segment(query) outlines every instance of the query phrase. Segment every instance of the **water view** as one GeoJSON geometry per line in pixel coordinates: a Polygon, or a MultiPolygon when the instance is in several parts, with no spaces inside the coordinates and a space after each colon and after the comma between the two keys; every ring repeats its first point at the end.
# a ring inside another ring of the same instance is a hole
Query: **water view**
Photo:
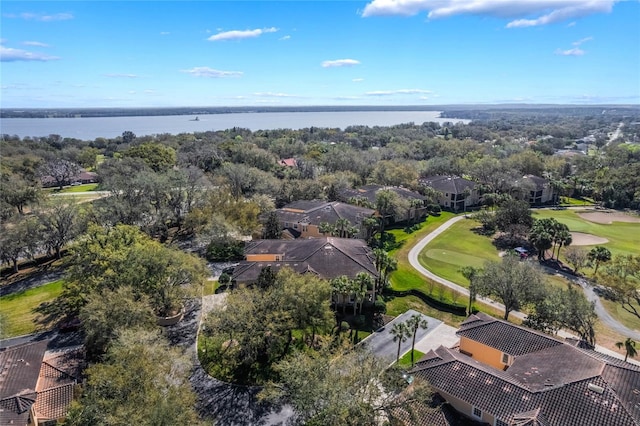
{"type": "Polygon", "coordinates": [[[235,127],[247,128],[251,130],[287,128],[296,129],[315,127],[345,128],[354,125],[377,126],[390,126],[405,123],[421,124],[425,122],[468,122],[468,120],[440,118],[440,111],[342,111],[340,112],[281,112],[216,114],[193,116],[178,115],[170,116],[97,117],[78,118],[7,118],[0,120],[1,133],[23,137],[46,136],[50,134],[57,134],[63,137],[91,140],[100,137],[111,138],[121,135],[123,131],[133,131],[137,136],[167,133],[174,134],[222,130],[235,127]]]}

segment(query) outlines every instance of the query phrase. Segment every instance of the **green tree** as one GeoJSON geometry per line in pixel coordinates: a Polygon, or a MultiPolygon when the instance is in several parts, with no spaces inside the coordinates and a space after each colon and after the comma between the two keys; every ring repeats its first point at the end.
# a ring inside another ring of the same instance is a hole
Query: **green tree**
{"type": "Polygon", "coordinates": [[[245,288],[233,290],[228,294],[225,307],[217,307],[208,314],[204,322],[206,329],[205,337],[215,349],[215,358],[204,362],[224,375],[216,375],[222,379],[244,383],[260,383],[273,375],[272,364],[288,356],[294,345],[293,330],[301,330],[304,336],[303,341],[308,341],[310,346],[314,346],[317,331],[326,329],[330,324],[332,316],[329,304],[331,290],[328,281],[319,279],[311,274],[297,274],[286,267],[277,274],[274,284],[263,290],[256,288],[245,288]]]}
{"type": "Polygon", "coordinates": [[[625,351],[625,356],[624,361],[626,362],[629,356],[633,358],[637,355],[636,342],[630,338],[628,338],[623,342],[616,342],[615,346],[620,349],[624,347],[625,351]]]}
{"type": "Polygon", "coordinates": [[[409,386],[399,370],[395,367],[387,368],[386,361],[376,357],[366,350],[351,350],[342,347],[333,352],[326,346],[317,352],[297,352],[291,357],[279,362],[277,368],[280,378],[279,382],[270,382],[260,394],[259,398],[276,402],[287,401],[294,407],[295,416],[291,422],[296,425],[320,426],[331,425],[369,426],[375,424],[380,424],[396,409],[401,408],[415,414],[417,409],[432,396],[431,390],[427,383],[417,378],[409,386]]]}
{"type": "Polygon", "coordinates": [[[197,425],[201,424],[194,407],[196,402],[189,380],[190,360],[177,349],[169,346],[168,342],[157,333],[141,329],[128,329],[120,332],[119,337],[108,350],[104,363],[98,363],[91,366],[86,370],[87,381],[79,402],[73,404],[64,424],[70,426],[94,425],[99,426],[116,426],[130,424],[150,426],[197,425]]]}
{"type": "Polygon", "coordinates": [[[82,228],[80,210],[76,204],[60,198],[50,200],[38,214],[39,220],[42,226],[42,232],[46,248],[54,252],[57,258],[61,259],[61,249],[81,232],[82,228]]]}
{"type": "Polygon", "coordinates": [[[150,168],[154,171],[157,172],[165,171],[176,165],[176,153],[174,149],[162,144],[149,142],[131,147],[122,153],[126,157],[137,158],[142,160],[150,168]]]}
{"type": "Polygon", "coordinates": [[[165,246],[151,239],[134,227],[122,225],[107,229],[96,225],[91,225],[84,237],[73,246],[63,292],[56,302],[57,307],[68,316],[75,316],[86,302],[89,294],[108,288],[112,290],[122,286],[128,286],[149,297],[156,314],[165,316],[175,312],[180,308],[183,298],[194,292],[196,287],[201,285],[208,273],[203,262],[194,256],[165,246]]]}
{"type": "Polygon", "coordinates": [[[595,263],[594,275],[596,275],[599,267],[601,263],[609,262],[611,259],[611,253],[606,247],[600,246],[596,246],[590,250],[587,256],[590,262],[595,263]]]}
{"type": "Polygon", "coordinates": [[[481,274],[482,270],[478,268],[471,266],[465,266],[460,269],[461,274],[469,281],[469,299],[468,304],[467,315],[472,315],[472,307],[473,303],[476,299],[477,293],[477,285],[476,281],[477,277],[481,274]]]}
{"type": "Polygon", "coordinates": [[[510,312],[514,310],[519,310],[522,306],[540,299],[544,286],[543,276],[539,269],[529,262],[522,262],[515,256],[507,255],[499,262],[488,262],[486,263],[482,274],[478,276],[478,286],[477,290],[479,295],[495,297],[501,301],[505,307],[504,319],[507,320],[510,312]]]}
{"type": "Polygon", "coordinates": [[[398,343],[396,362],[399,362],[401,348],[401,344],[406,341],[411,334],[411,332],[406,322],[398,322],[394,323],[389,333],[393,336],[393,341],[398,343]]]}
{"type": "Polygon", "coordinates": [[[11,263],[13,267],[13,271],[17,273],[19,269],[18,261],[22,258],[33,258],[41,247],[42,240],[41,225],[35,216],[20,216],[13,220],[2,223],[0,229],[0,259],[5,262],[11,263]]]}
{"type": "Polygon", "coordinates": [[[593,302],[589,302],[581,291],[571,287],[565,289],[554,287],[547,287],[543,296],[533,303],[533,311],[525,319],[524,324],[531,328],[550,333],[555,333],[560,329],[565,328],[575,333],[583,340],[591,345],[595,345],[595,326],[597,319],[593,302]]]}
{"type": "Polygon", "coordinates": [[[524,231],[526,235],[533,224],[533,220],[528,201],[512,200],[500,204],[495,213],[496,224],[499,230],[506,232],[513,236],[517,235],[524,231]]]}
{"type": "Polygon", "coordinates": [[[607,286],[614,296],[614,300],[625,310],[636,317],[640,318],[640,312],[637,307],[640,306],[640,256],[628,255],[616,255],[603,272],[598,275],[598,281],[607,286]]]}
{"type": "Polygon", "coordinates": [[[428,325],[427,319],[426,321],[421,314],[413,314],[406,322],[407,328],[412,338],[411,358],[411,362],[412,368],[414,365],[414,352],[416,335],[419,328],[427,329],[428,325]]]}
{"type": "Polygon", "coordinates": [[[40,189],[35,183],[32,183],[15,174],[6,174],[2,173],[0,181],[0,200],[2,200],[9,205],[16,208],[19,214],[24,215],[26,206],[36,203],[41,200],[42,196],[40,189]]]}
{"type": "Polygon", "coordinates": [[[263,227],[263,239],[280,239],[281,235],[280,223],[279,223],[277,215],[275,211],[268,212],[268,214],[263,227]]]}
{"type": "Polygon", "coordinates": [[[92,361],[98,360],[107,351],[122,329],[133,328],[141,328],[145,330],[152,330],[156,324],[156,319],[148,297],[144,295],[137,294],[132,288],[127,286],[115,290],[105,289],[101,292],[93,292],[88,296],[86,305],[81,308],[79,315],[85,337],[84,341],[88,359],[92,361]]]}

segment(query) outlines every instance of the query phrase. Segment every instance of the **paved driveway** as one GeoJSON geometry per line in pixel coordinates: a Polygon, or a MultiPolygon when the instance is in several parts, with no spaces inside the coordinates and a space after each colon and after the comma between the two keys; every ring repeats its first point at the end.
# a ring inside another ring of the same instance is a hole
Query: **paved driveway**
{"type": "MultiPolygon", "coordinates": [[[[419,328],[416,335],[416,348],[418,347],[418,343],[424,339],[441,325],[443,324],[441,320],[429,317],[414,310],[410,310],[397,317],[380,329],[376,331],[361,342],[363,346],[371,350],[374,354],[387,360],[392,364],[396,359],[398,343],[393,341],[393,336],[390,332],[394,324],[406,321],[413,315],[417,314],[421,315],[423,319],[427,320],[428,324],[427,329],[419,328]]],[[[400,357],[411,350],[412,340],[410,336],[406,341],[401,344],[400,357]]]]}

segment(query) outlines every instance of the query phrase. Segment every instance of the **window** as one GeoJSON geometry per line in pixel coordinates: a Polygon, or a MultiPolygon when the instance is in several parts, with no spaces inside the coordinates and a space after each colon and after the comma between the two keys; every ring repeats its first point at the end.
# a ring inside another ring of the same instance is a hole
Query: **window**
{"type": "Polygon", "coordinates": [[[495,424],[495,426],[509,426],[509,424],[499,419],[496,419],[495,424]]]}
{"type": "Polygon", "coordinates": [[[293,229],[298,229],[298,224],[296,223],[293,224],[293,229]]]}
{"type": "Polygon", "coordinates": [[[303,232],[307,232],[308,230],[308,226],[306,225],[302,225],[302,230],[303,232]]]}
{"type": "Polygon", "coordinates": [[[481,419],[482,417],[482,412],[479,408],[475,407],[473,407],[472,413],[474,417],[481,419]]]}
{"type": "Polygon", "coordinates": [[[289,223],[288,222],[284,222],[284,227],[287,228],[289,227],[289,223]]]}
{"type": "Polygon", "coordinates": [[[507,364],[508,366],[509,362],[509,355],[505,353],[503,353],[502,356],[502,362],[503,364],[507,364]]]}
{"type": "Polygon", "coordinates": [[[275,261],[277,262],[281,261],[281,257],[278,255],[275,256],[275,261]]]}

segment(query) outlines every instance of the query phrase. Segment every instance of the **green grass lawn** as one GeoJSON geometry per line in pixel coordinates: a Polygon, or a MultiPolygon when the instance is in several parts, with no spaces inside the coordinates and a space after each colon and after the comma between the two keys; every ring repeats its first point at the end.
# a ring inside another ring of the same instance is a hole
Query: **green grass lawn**
{"type": "Polygon", "coordinates": [[[386,315],[397,316],[405,312],[410,309],[412,309],[431,317],[439,319],[451,326],[458,327],[461,322],[465,320],[466,316],[459,316],[451,313],[440,311],[425,304],[422,300],[415,296],[410,295],[402,297],[387,297],[386,301],[387,309],[386,315]]]}
{"type": "Polygon", "coordinates": [[[91,183],[89,184],[84,184],[72,186],[67,186],[60,190],[56,187],[57,188],[48,188],[44,190],[45,192],[62,194],[63,193],[69,193],[86,192],[93,191],[97,190],[99,183],[91,183]]]}
{"type": "MultiPolygon", "coordinates": [[[[537,219],[548,218],[554,218],[558,221],[567,225],[570,231],[592,234],[601,237],[607,238],[609,242],[603,244],[599,244],[609,249],[613,255],[618,254],[627,254],[640,255],[640,246],[638,243],[638,235],[640,235],[640,223],[614,222],[611,224],[601,224],[589,221],[578,216],[579,211],[573,210],[537,210],[533,212],[533,217],[537,219]]],[[[583,246],[586,250],[590,250],[594,246],[583,246]]]]}
{"type": "MultiPolygon", "coordinates": [[[[412,351],[409,351],[399,359],[398,364],[399,367],[403,369],[409,369],[412,367],[411,362],[411,357],[412,351]]],[[[420,360],[423,355],[424,357],[424,353],[414,349],[413,351],[414,359],[414,363],[416,363],[420,360]]]]}
{"type": "Polygon", "coordinates": [[[11,337],[33,333],[39,330],[35,320],[38,315],[34,311],[40,304],[51,301],[61,294],[63,287],[63,280],[58,280],[39,287],[16,293],[4,296],[0,298],[0,311],[3,317],[3,324],[6,328],[0,333],[3,337],[11,337]]]}
{"type": "Polygon", "coordinates": [[[477,234],[472,230],[480,226],[479,222],[470,219],[460,221],[454,224],[437,238],[425,247],[418,257],[420,264],[437,275],[444,278],[467,287],[469,283],[459,271],[464,266],[472,266],[480,268],[488,261],[498,261],[500,258],[497,250],[489,237],[477,234]]]}
{"type": "MultiPolygon", "coordinates": [[[[602,297],[600,300],[607,311],[617,320],[628,328],[635,330],[640,331],[640,319],[634,315],[623,309],[622,304],[608,300],[602,297]]],[[[640,313],[640,305],[634,304],[634,308],[640,313]]]]}

